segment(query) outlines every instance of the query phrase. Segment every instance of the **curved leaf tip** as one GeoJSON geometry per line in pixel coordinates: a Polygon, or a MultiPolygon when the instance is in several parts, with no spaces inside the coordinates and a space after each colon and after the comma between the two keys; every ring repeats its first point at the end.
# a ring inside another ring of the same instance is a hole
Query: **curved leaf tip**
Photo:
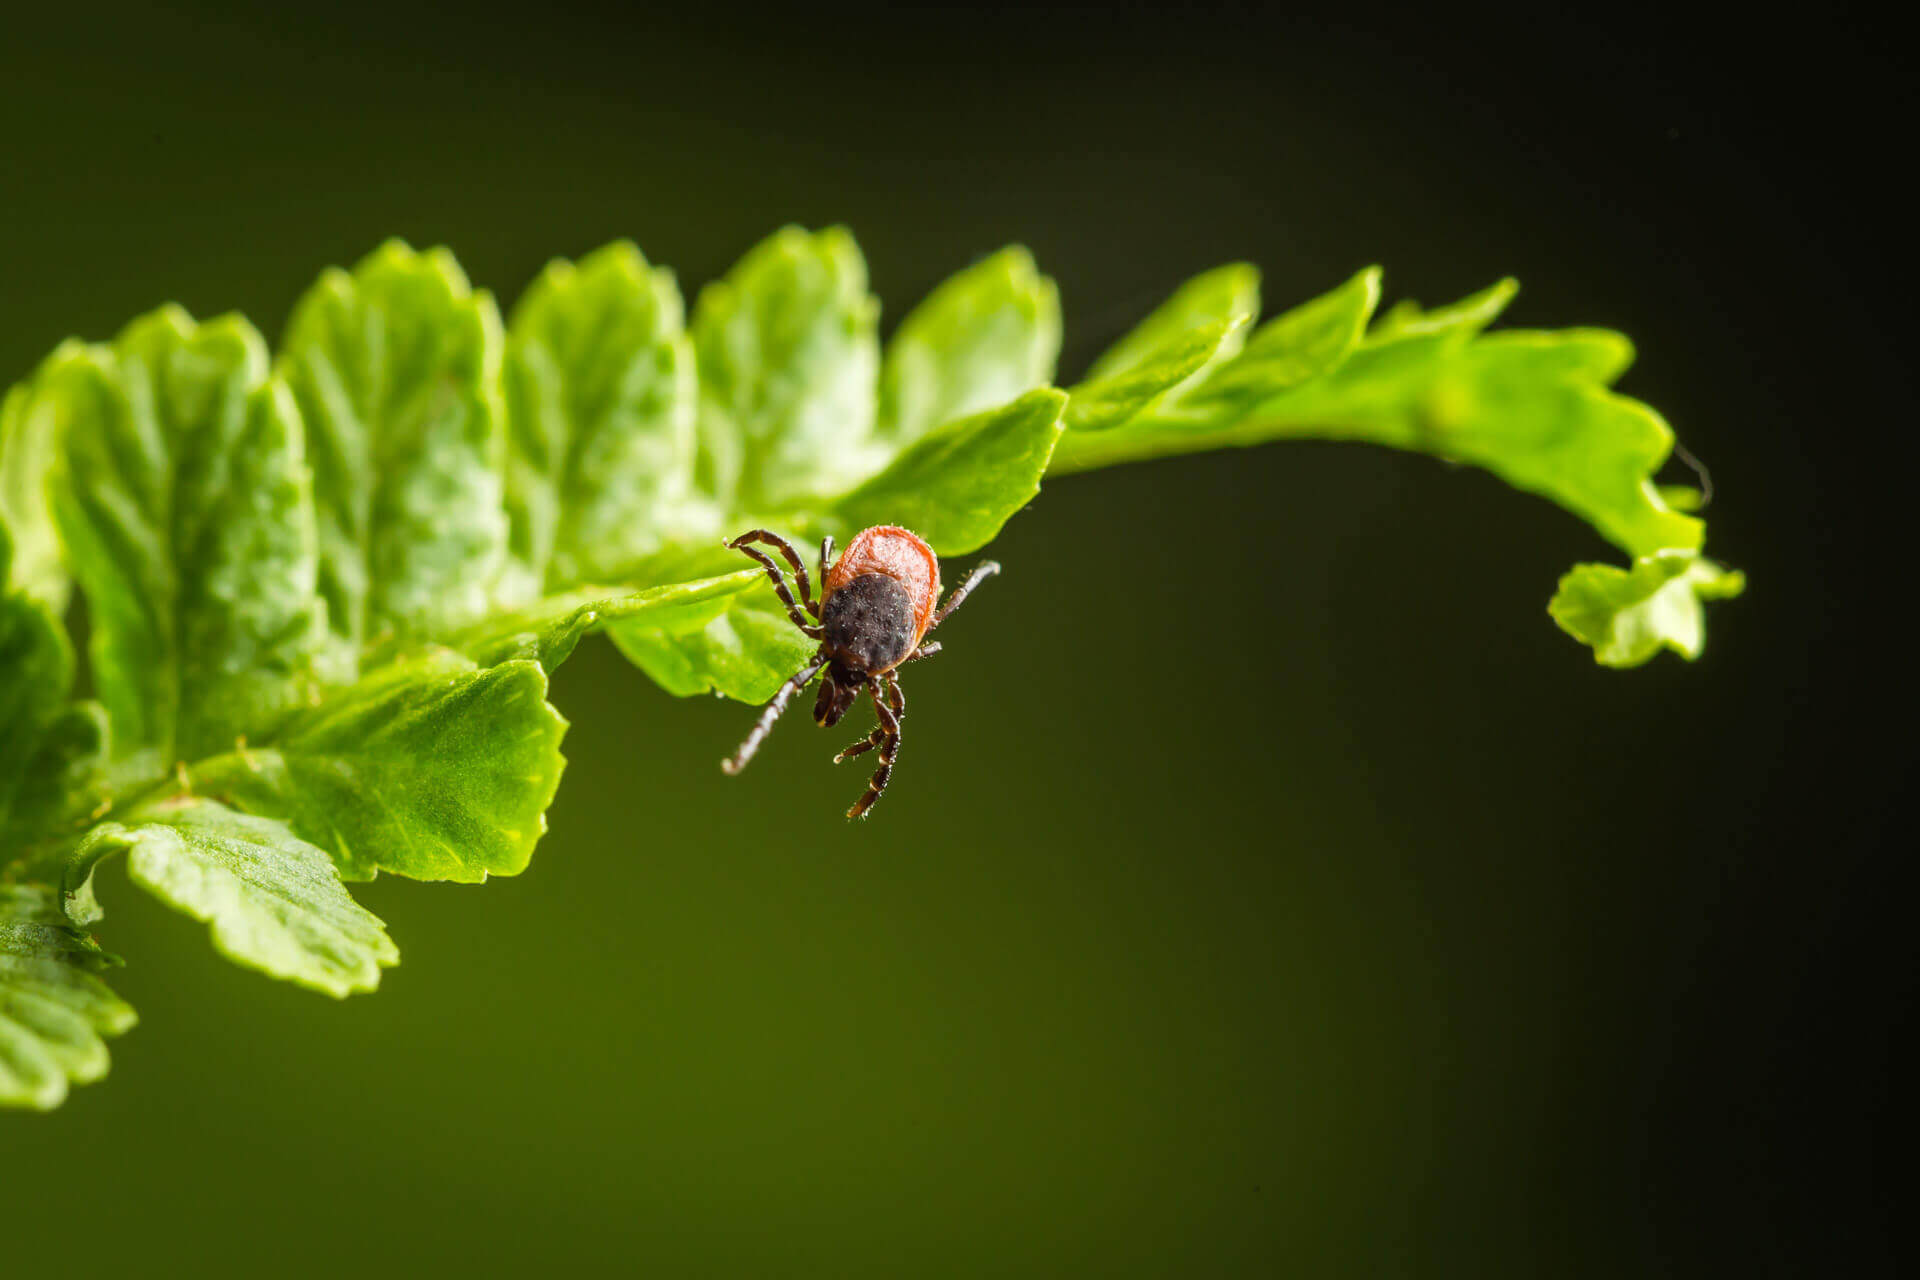
{"type": "Polygon", "coordinates": [[[1673,549],[1637,559],[1629,570],[1598,564],[1578,565],[1561,579],[1548,611],[1560,628],[1592,648],[1596,661],[1603,666],[1623,668],[1642,665],[1665,648],[1692,662],[1704,648],[1704,602],[1731,599],[1745,591],[1745,576],[1689,552],[1673,549]]]}

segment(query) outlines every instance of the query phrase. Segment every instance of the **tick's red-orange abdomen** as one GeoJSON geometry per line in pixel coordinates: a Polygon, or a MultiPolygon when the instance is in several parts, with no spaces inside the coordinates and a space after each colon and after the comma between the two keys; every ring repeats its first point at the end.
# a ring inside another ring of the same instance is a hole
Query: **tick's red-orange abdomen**
{"type": "Polygon", "coordinates": [[[910,531],[896,526],[877,526],[861,531],[826,572],[822,597],[830,597],[861,574],[880,573],[900,583],[912,601],[915,626],[914,645],[918,645],[930,622],[940,591],[938,558],[928,544],[910,531]]]}

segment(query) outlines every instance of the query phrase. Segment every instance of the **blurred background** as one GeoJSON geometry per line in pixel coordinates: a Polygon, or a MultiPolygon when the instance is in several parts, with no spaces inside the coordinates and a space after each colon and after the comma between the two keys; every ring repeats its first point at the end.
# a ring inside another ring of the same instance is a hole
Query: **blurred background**
{"type": "Polygon", "coordinates": [[[1619,327],[1643,353],[1622,388],[1659,406],[1717,481],[1708,552],[1750,573],[1749,596],[1713,610],[1705,658],[1606,672],[1544,616],[1558,574],[1612,552],[1575,520],[1476,473],[1365,447],[1298,445],[1190,458],[1051,482],[992,548],[1004,566],[912,681],[913,723],[895,785],[869,824],[840,821],[861,780],[828,762],[841,742],[796,715],[742,780],[714,767],[752,720],[740,704],[668,698],[596,640],[556,676],[570,765],[531,871],[475,889],[384,880],[363,891],[405,953],[378,995],[337,1004],[218,961],[200,930],[109,876],[101,940],[130,961],[115,983],[144,1021],[114,1047],[114,1074],[51,1116],[0,1115],[5,1272],[230,1276],[645,1270],[664,1275],[1856,1275],[1892,1272],[1892,1042],[1913,963],[1884,878],[1900,754],[1878,754],[1849,717],[1889,700],[1856,615],[1907,355],[1875,317],[1878,245],[1894,228],[1877,161],[1894,68],[1884,38],[1839,19],[1779,36],[1547,18],[1485,31],[1457,21],[1358,28],[1226,11],[745,17],[547,4],[413,16],[395,7],[103,4],[10,17],[0,48],[0,381],[20,377],[63,336],[102,338],[158,302],[245,312],[273,336],[313,274],[393,236],[447,245],[508,304],[546,260],[630,236],[693,292],[781,222],[853,227],[892,321],[940,277],[1011,240],[1027,243],[1064,291],[1067,379],[1185,275],[1235,257],[1261,264],[1274,311],[1381,261],[1390,294],[1440,303],[1511,272],[1524,283],[1510,323],[1619,327]]]}

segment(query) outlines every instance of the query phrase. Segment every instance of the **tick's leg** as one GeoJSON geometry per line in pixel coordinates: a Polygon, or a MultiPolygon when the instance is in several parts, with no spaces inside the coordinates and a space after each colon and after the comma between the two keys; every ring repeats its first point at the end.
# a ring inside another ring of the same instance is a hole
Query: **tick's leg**
{"type": "Polygon", "coordinates": [[[826,534],[822,540],[818,565],[818,571],[823,599],[826,592],[826,582],[828,567],[832,560],[835,541],[831,534],[826,534]]]}
{"type": "MultiPolygon", "coordinates": [[[[867,739],[857,742],[833,758],[836,764],[846,759],[854,757],[880,746],[887,736],[885,724],[876,726],[867,739]]],[[[906,710],[904,692],[898,682],[889,675],[881,678],[889,683],[889,694],[888,701],[895,716],[896,735],[906,710]]],[[[877,693],[874,697],[876,713],[884,711],[877,693]]]]}
{"type": "Polygon", "coordinates": [[[737,774],[750,762],[774,723],[785,709],[792,696],[810,680],[827,662],[825,654],[820,654],[783,684],[767,705],[759,719],[734,755],[722,762],[722,770],[729,775],[737,774]]]}
{"type": "Polygon", "coordinates": [[[836,764],[865,753],[878,746],[885,739],[885,731],[877,726],[867,738],[853,744],[835,756],[832,761],[836,764]]]}
{"type": "Polygon", "coordinates": [[[915,651],[902,661],[899,665],[919,661],[933,656],[941,651],[942,645],[938,642],[924,642],[915,651]]]}
{"type": "MultiPolygon", "coordinates": [[[[885,724],[879,724],[865,740],[857,742],[834,757],[834,764],[845,760],[865,753],[881,745],[887,735],[885,724]]],[[[881,677],[890,683],[889,701],[895,716],[895,726],[897,731],[899,722],[904,719],[905,707],[904,694],[897,682],[888,677],[881,677]]],[[[877,714],[884,711],[879,694],[875,690],[874,699],[877,714]]]]}
{"type": "Polygon", "coordinates": [[[743,549],[747,543],[760,542],[776,548],[791,567],[798,582],[802,600],[811,613],[818,613],[812,594],[812,588],[807,571],[797,551],[788,540],[765,529],[754,529],[733,539],[727,545],[735,549],[743,549]]]}
{"type": "Polygon", "coordinates": [[[929,630],[937,626],[960,606],[974,589],[987,578],[1000,572],[1000,564],[992,561],[984,561],[975,567],[966,580],[950,594],[946,602],[937,612],[929,625],[929,630]]]}
{"type": "Polygon", "coordinates": [[[729,541],[725,545],[751,557],[763,566],[795,625],[812,638],[819,639],[822,633],[800,612],[778,567],[769,556],[748,544],[758,541],[777,547],[794,572],[806,610],[816,619],[820,616],[819,607],[813,598],[809,577],[796,551],[786,540],[765,530],[755,529],[729,541]]]}
{"type": "Polygon", "coordinates": [[[872,680],[868,686],[873,698],[875,711],[880,721],[880,762],[864,794],[846,814],[849,819],[863,817],[880,797],[888,784],[902,738],[901,725],[905,711],[905,698],[899,682],[889,674],[872,680]],[[880,694],[880,682],[886,683],[887,701],[883,703],[880,694]]]}

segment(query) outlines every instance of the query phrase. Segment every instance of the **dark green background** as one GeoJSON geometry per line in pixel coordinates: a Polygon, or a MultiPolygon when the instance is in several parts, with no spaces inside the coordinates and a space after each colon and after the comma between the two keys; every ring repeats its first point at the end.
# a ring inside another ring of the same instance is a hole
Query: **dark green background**
{"type": "Polygon", "coordinates": [[[1840,711],[1887,697],[1854,621],[1880,443],[1906,359],[1866,313],[1878,284],[1854,266],[1891,224],[1875,190],[1876,34],[1807,27],[1774,41],[1659,26],[1331,27],[1223,14],[790,16],[785,24],[534,6],[425,18],[382,7],[123,9],[13,19],[0,43],[0,379],[16,377],[66,334],[100,338],[159,301],[246,312],[273,335],[312,274],[392,235],[453,246],[473,277],[509,302],[547,258],[629,235],[694,289],[782,221],[853,226],[892,320],[941,275],[1010,240],[1028,243],[1065,294],[1068,377],[1179,278],[1230,257],[1257,261],[1279,306],[1383,261],[1391,294],[1438,302],[1511,272],[1525,283],[1513,322],[1617,326],[1643,350],[1624,388],[1661,406],[1719,483],[1710,550],[1751,573],[1749,598],[1715,610],[1705,660],[1603,672],[1543,614],[1557,574],[1610,551],[1575,521],[1482,475],[1366,448],[1288,445],[1051,482],[992,549],[1007,568],[953,624],[942,660],[915,670],[903,768],[873,822],[839,821],[860,780],[828,763],[840,741],[795,716],[744,779],[714,767],[752,719],[739,704],[668,698],[596,640],[557,675],[570,764],[532,870],[478,889],[382,881],[364,890],[406,955],[379,995],[336,1004],[219,962],[195,926],[110,880],[102,941],[130,959],[117,984],[144,1019],[115,1049],[114,1075],[51,1116],[0,1116],[0,1272],[27,1277],[67,1263],[101,1275],[665,1274],[1644,1275],[1866,1273],[1888,1247],[1882,1145],[1893,1002],[1912,965],[1878,879],[1894,792],[1840,711]]]}

